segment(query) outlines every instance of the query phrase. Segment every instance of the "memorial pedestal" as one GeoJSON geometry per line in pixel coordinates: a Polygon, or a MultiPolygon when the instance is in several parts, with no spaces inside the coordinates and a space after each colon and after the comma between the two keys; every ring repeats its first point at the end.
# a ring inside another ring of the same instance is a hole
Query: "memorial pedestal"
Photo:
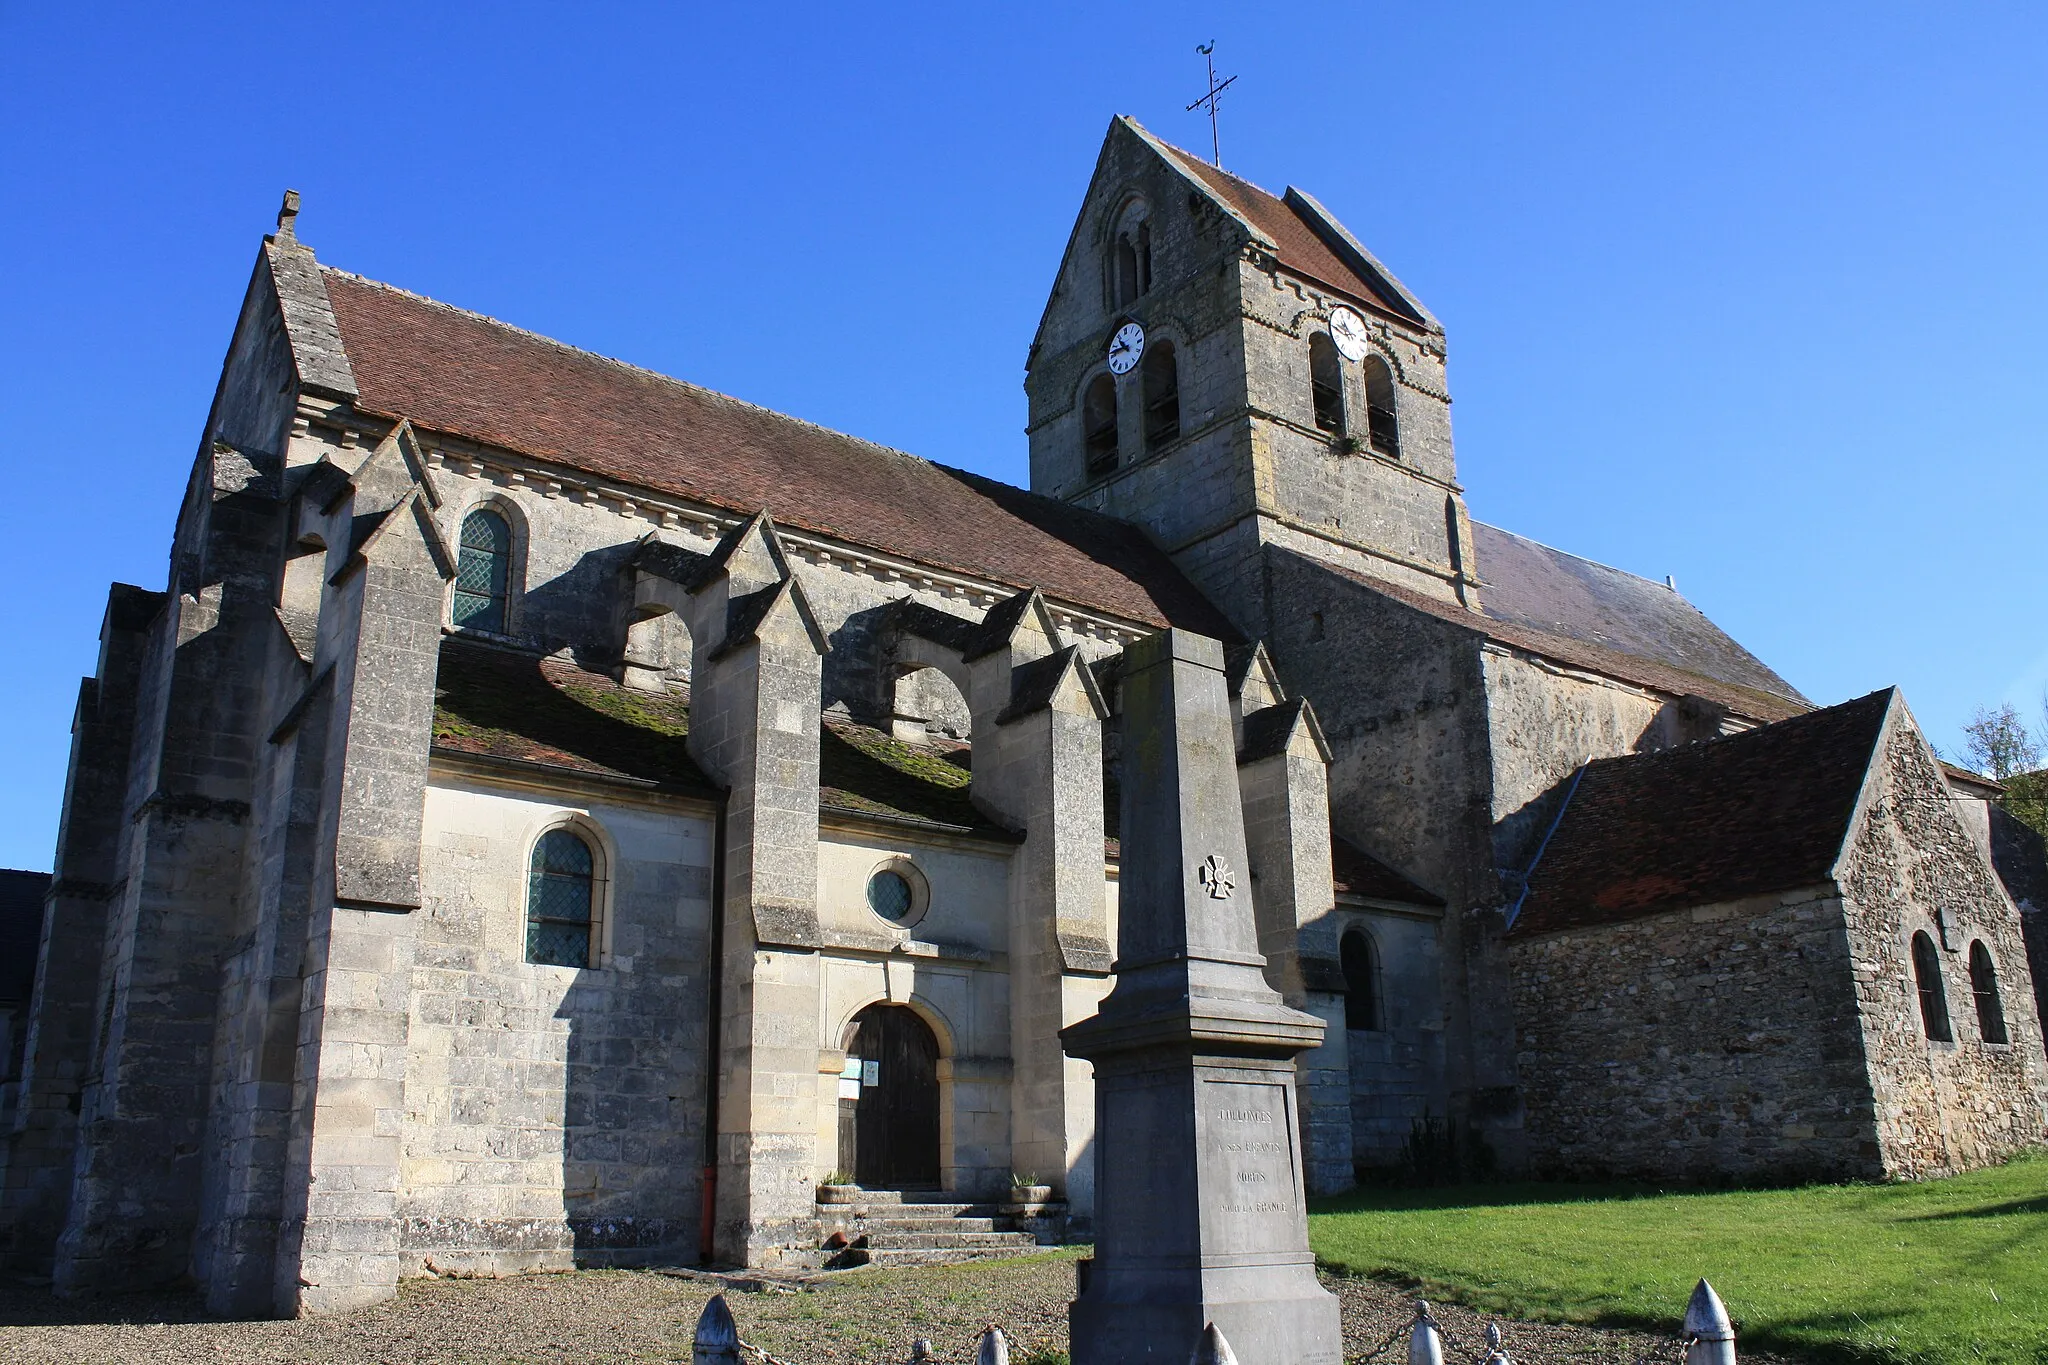
{"type": "Polygon", "coordinates": [[[1069,1309],[1073,1365],[1186,1365],[1210,1323],[1222,1330],[1243,1365],[1341,1365],[1337,1301],[1317,1283],[1308,1246],[1294,1058],[1322,1038],[1322,1020],[1286,1006],[1265,981],[1250,896],[1236,881],[1246,858],[1220,646],[1211,640],[1168,631],[1127,649],[1124,676],[1123,860],[1117,984],[1096,1015],[1061,1031],[1067,1052],[1094,1062],[1097,1111],[1097,1243],[1086,1287],[1069,1309]]]}

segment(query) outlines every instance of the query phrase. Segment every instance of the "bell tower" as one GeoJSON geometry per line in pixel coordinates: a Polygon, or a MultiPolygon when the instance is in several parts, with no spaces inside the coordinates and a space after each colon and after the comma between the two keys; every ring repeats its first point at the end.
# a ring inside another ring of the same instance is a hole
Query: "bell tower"
{"type": "Polygon", "coordinates": [[[1249,636],[1269,633],[1256,564],[1266,547],[1277,546],[1433,597],[1477,605],[1470,530],[1452,451],[1443,329],[1422,305],[1314,199],[1293,187],[1277,197],[1157,139],[1132,119],[1113,120],[1026,364],[1032,489],[1141,524],[1249,636]]]}

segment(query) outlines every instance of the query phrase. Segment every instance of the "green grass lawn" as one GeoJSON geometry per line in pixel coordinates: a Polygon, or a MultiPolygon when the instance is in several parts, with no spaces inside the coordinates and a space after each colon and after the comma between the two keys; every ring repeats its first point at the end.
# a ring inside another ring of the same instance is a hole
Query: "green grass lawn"
{"type": "Polygon", "coordinates": [[[1331,1269],[1416,1284],[1424,1295],[1513,1316],[1675,1330],[1691,1289],[1702,1274],[1717,1288],[1736,1323],[1739,1345],[1821,1358],[1945,1365],[1983,1360],[2048,1365],[2048,1158],[2036,1156],[1952,1179],[1907,1185],[1816,1186],[1797,1189],[1670,1193],[1610,1186],[1500,1185],[1414,1190],[1370,1190],[1318,1203],[1310,1218],[1311,1245],[1331,1269]]]}

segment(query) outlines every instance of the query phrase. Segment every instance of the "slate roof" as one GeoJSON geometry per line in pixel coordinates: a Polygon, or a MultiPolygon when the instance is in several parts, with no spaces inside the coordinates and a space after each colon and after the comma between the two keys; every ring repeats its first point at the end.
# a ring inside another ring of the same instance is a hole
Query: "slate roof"
{"type": "Polygon", "coordinates": [[[1172,145],[1162,143],[1184,170],[1212,190],[1274,244],[1278,261],[1292,273],[1303,275],[1373,307],[1402,318],[1412,318],[1411,310],[1378,281],[1372,281],[1333,251],[1307,219],[1282,198],[1172,145]]]}
{"type": "Polygon", "coordinates": [[[1147,625],[1176,625],[1213,635],[1233,635],[1221,616],[1136,526],[830,430],[325,266],[322,275],[351,367],[358,409],[388,418],[407,417],[417,426],[745,514],[766,508],[779,524],[1018,588],[1036,586],[1055,599],[1147,625]]]}
{"type": "Polygon", "coordinates": [[[1511,932],[1527,934],[1620,922],[1667,910],[1811,886],[1828,878],[1838,857],[1896,690],[1885,690],[1743,733],[1652,753],[1596,760],[1583,767],[1533,868],[1511,932]]]}
{"type": "MultiPolygon", "coordinates": [[[[1613,607],[1594,598],[1572,602],[1573,610],[1548,630],[1509,617],[1509,608],[1475,610],[1342,566],[1316,561],[1321,567],[1410,607],[1503,644],[1574,666],[1677,696],[1698,695],[1754,720],[1777,721],[1812,709],[1810,703],[1784,683],[1785,692],[1765,690],[1703,670],[1731,671],[1739,677],[1755,675],[1728,666],[1728,650],[1753,659],[1685,600],[1660,585],[1636,580],[1670,600],[1660,603],[1645,593],[1613,607]],[[1703,632],[1726,645],[1689,654],[1677,647],[1677,641],[1703,632]],[[1642,609],[1648,618],[1634,626],[1628,624],[1627,609],[1642,609]]],[[[1581,559],[1576,563],[1622,579],[1630,576],[1581,559]]],[[[1503,595],[1510,604],[1518,600],[1517,588],[1508,586],[1503,595]]],[[[1493,589],[1483,584],[1479,594],[1484,605],[1493,589]]],[[[1540,590],[1524,589],[1521,601],[1540,594],[1540,590]]],[[[1521,540],[1504,532],[1494,533],[1507,541],[1521,540]]],[[[1523,566],[1543,562],[1519,556],[1523,566]]],[[[1545,574],[1556,587],[1555,572],[1545,574]]]]}
{"type": "Polygon", "coordinates": [[[1484,614],[1494,621],[1554,634],[1802,705],[1807,700],[1792,686],[1715,625],[1700,610],[1668,586],[1555,549],[1477,521],[1472,526],[1484,614]]]}
{"type": "MultiPolygon", "coordinates": [[[[457,638],[443,640],[437,683],[433,746],[438,752],[508,760],[604,779],[623,779],[682,794],[715,798],[719,790],[688,754],[689,697],[686,689],[655,693],[623,687],[605,674],[591,672],[562,657],[541,656],[457,638]]],[[[903,744],[870,727],[827,716],[820,737],[820,806],[1002,838],[1012,837],[979,813],[968,800],[969,772],[961,749],[903,744]]]]}
{"type": "MultiPolygon", "coordinates": [[[[53,877],[49,873],[19,870],[0,870],[0,1005],[26,1003],[32,994],[47,894],[53,877]]],[[[4,1074],[7,1059],[0,1056],[0,1074],[4,1074]]]]}

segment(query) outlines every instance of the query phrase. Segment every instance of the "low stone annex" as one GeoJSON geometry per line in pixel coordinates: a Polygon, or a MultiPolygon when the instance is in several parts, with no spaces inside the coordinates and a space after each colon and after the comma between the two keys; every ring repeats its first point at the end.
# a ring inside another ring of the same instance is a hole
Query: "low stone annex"
{"type": "Polygon", "coordinates": [[[1325,1029],[1292,1068],[1306,1189],[1336,1191],[1444,1120],[1510,1171],[1700,1178],[1918,1177],[1977,1165],[2042,1140],[2048,1081],[2027,940],[2039,859],[2000,835],[1994,784],[1939,764],[1896,691],[1818,709],[1673,590],[1471,520],[1455,468],[1442,326],[1332,214],[1302,190],[1271,194],[1114,120],[1025,360],[1028,492],[858,440],[335,269],[297,237],[295,194],[260,248],[180,508],[164,587],[112,586],[95,676],[81,683],[55,868],[0,1108],[0,1258],[73,1289],[195,1278],[219,1312],[300,1315],[378,1300],[407,1275],[643,1262],[818,1263],[854,1240],[873,1259],[971,1254],[1091,1231],[1101,1139],[1093,1067],[1060,1043],[1144,957],[1118,936],[1126,652],[1164,629],[1221,640],[1245,862],[1203,861],[1186,875],[1251,898],[1266,985],[1325,1029]]]}

